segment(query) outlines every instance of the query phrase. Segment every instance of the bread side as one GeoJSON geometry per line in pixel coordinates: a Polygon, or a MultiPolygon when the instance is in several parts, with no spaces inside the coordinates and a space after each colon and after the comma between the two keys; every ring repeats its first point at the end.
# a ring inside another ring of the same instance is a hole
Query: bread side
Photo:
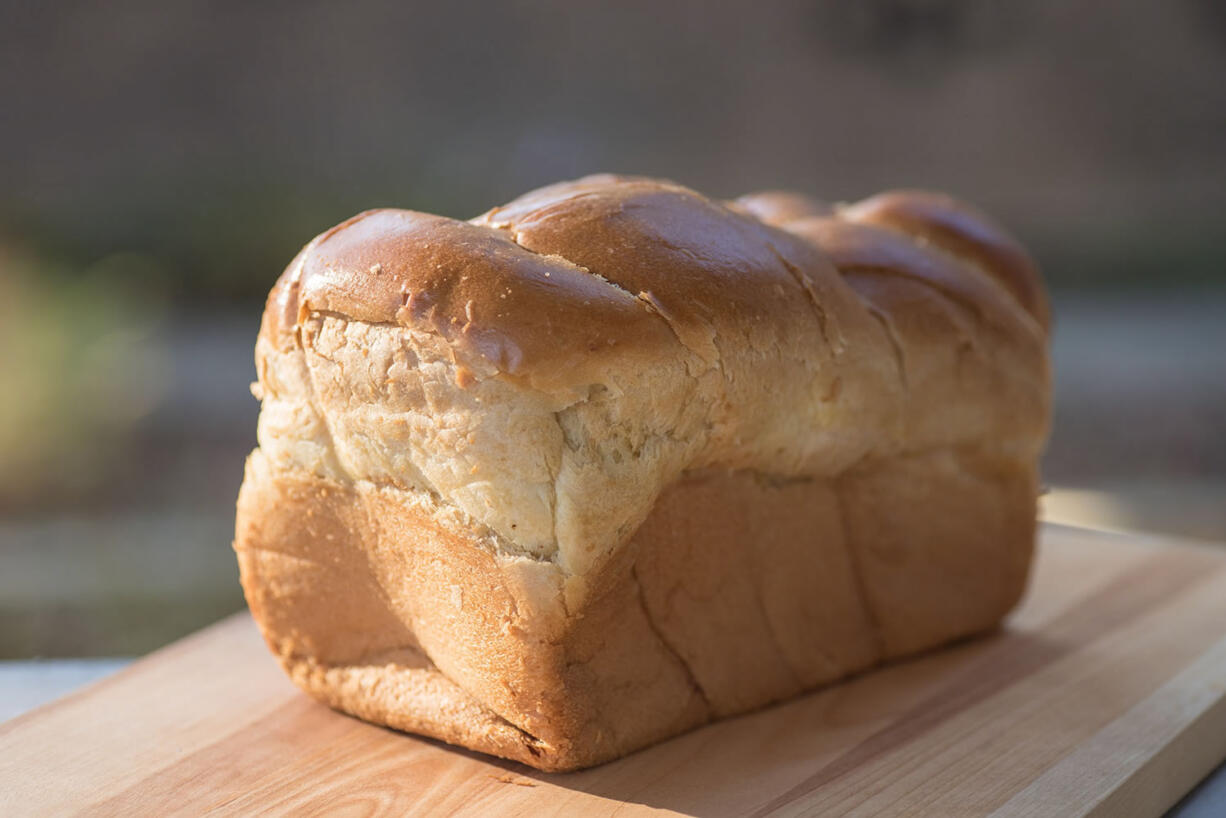
{"type": "Polygon", "coordinates": [[[945,218],[944,244],[874,210],[747,197],[727,208],[669,183],[600,177],[543,189],[467,224],[400,211],[375,211],[325,234],[301,253],[271,294],[257,349],[262,408],[259,437],[240,496],[236,544],[248,599],[265,635],[295,681],[320,698],[355,715],[552,770],[605,761],[708,720],[764,705],[900,655],[990,627],[1013,605],[1023,589],[1034,531],[1035,463],[1047,426],[1046,318],[995,273],[991,253],[974,249],[995,227],[945,218]]]}

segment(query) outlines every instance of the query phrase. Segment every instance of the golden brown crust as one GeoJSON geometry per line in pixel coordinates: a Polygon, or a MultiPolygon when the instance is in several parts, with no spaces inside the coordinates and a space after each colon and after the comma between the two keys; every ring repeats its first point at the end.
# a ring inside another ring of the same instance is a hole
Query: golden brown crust
{"type": "Polygon", "coordinates": [[[929,242],[953,255],[975,263],[1003,286],[1046,331],[1050,322],[1050,310],[1043,284],[1036,265],[1021,245],[981,211],[944,194],[920,191],[892,191],[871,197],[844,209],[840,216],[849,220],[894,228],[929,242]]]}
{"type": "Polygon", "coordinates": [[[747,214],[767,224],[782,226],[789,222],[808,217],[827,217],[836,213],[833,205],[799,193],[784,191],[764,191],[742,196],[728,203],[731,209],[747,214]]]}
{"type": "Polygon", "coordinates": [[[560,257],[544,257],[520,248],[501,231],[446,218],[399,210],[375,210],[361,214],[316,238],[284,274],[271,295],[264,331],[282,347],[292,343],[292,330],[311,312],[333,313],[369,323],[388,323],[419,327],[445,338],[462,358],[480,370],[490,366],[506,376],[523,377],[546,389],[558,372],[591,378],[609,356],[627,354],[627,349],[664,341],[668,332],[633,295],[609,285],[560,257]]]}
{"type": "Polygon", "coordinates": [[[1035,463],[1047,432],[1049,391],[1043,287],[1022,251],[981,215],[942,197],[899,192],[836,209],[794,194],[754,194],[725,206],[669,182],[604,175],[542,188],[468,222],[395,210],[371,211],[332,229],[304,248],[271,292],[257,349],[262,408],[259,437],[240,494],[235,545],[250,606],[271,647],[295,682],[323,701],[360,717],[556,771],[599,763],[710,720],[765,705],[905,654],[989,628],[1012,607],[1024,587],[1034,535],[1035,463]]]}
{"type": "Polygon", "coordinates": [[[910,240],[905,234],[845,219],[808,218],[789,223],[787,229],[819,246],[839,269],[842,279],[877,316],[893,340],[911,411],[902,414],[911,451],[972,441],[984,446],[1019,447],[1033,455],[1046,435],[1048,364],[1044,331],[996,281],[957,263],[943,252],[910,240]]]}

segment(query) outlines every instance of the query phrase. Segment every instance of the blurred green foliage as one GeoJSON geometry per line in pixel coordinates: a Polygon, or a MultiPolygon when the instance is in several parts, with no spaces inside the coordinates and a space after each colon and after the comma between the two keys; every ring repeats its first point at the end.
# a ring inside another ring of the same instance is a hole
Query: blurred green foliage
{"type": "Polygon", "coordinates": [[[4,383],[0,398],[0,508],[18,506],[48,492],[67,498],[96,484],[124,449],[125,440],[134,423],[155,408],[171,377],[161,349],[150,339],[166,315],[165,272],[160,263],[145,255],[113,254],[81,269],[52,266],[10,249],[0,259],[0,354],[4,383]]]}

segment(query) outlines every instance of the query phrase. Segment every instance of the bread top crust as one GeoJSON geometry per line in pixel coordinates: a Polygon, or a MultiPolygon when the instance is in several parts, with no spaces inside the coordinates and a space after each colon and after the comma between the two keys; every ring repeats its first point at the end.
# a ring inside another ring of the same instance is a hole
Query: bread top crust
{"type": "Polygon", "coordinates": [[[831,476],[862,460],[941,447],[978,447],[1020,460],[1036,458],[1046,436],[1049,408],[1045,296],[1036,269],[1014,241],[979,213],[936,194],[892,193],[837,208],[791,193],[754,194],[724,205],[673,183],[633,177],[596,176],[541,188],[467,222],[402,210],[371,210],[336,226],[307,245],[277,282],[267,304],[256,358],[265,401],[260,445],[277,460],[337,476],[420,487],[489,528],[496,547],[555,561],[569,575],[588,573],[631,536],[663,488],[694,468],[752,469],[774,477],[831,476]]]}
{"type": "Polygon", "coordinates": [[[668,342],[668,332],[634,296],[596,277],[564,258],[536,254],[517,245],[507,233],[486,226],[411,211],[384,209],[364,212],[329,230],[307,245],[275,285],[266,308],[264,333],[282,349],[294,343],[293,332],[311,312],[330,313],[369,323],[401,325],[437,334],[455,349],[458,358],[484,374],[498,373],[544,389],[560,385],[564,373],[574,373],[579,381],[588,379],[610,358],[668,342]]]}
{"type": "Polygon", "coordinates": [[[922,191],[892,191],[876,195],[842,209],[838,215],[844,220],[893,228],[923,242],[928,242],[962,261],[975,265],[992,277],[1009,292],[1046,332],[1050,324],[1050,308],[1041,276],[1033,260],[1020,244],[1002,228],[980,210],[944,194],[922,191]]]}

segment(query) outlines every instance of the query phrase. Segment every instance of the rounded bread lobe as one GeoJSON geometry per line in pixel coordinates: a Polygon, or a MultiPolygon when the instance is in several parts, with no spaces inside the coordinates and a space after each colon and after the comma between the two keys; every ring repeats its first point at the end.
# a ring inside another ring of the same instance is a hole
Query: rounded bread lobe
{"type": "Polygon", "coordinates": [[[592,276],[563,258],[527,252],[496,230],[449,218],[401,210],[385,209],[365,212],[326,232],[307,246],[274,287],[265,315],[266,334],[282,347],[308,314],[324,313],[373,324],[394,324],[438,334],[454,350],[458,361],[482,373],[496,373],[544,390],[595,380],[608,359],[668,341],[668,333],[641,302],[592,276]]]}
{"type": "Polygon", "coordinates": [[[846,220],[813,218],[789,223],[787,229],[813,242],[831,258],[846,283],[874,310],[895,341],[899,368],[907,386],[908,403],[904,413],[906,449],[915,450],[976,441],[987,448],[1011,450],[1023,458],[1037,456],[1048,429],[1046,337],[1041,329],[996,282],[952,257],[891,230],[846,220]]]}
{"type": "Polygon", "coordinates": [[[881,427],[891,427],[899,403],[890,368],[887,342],[855,295],[842,283],[830,262],[811,244],[670,182],[600,177],[538,190],[484,216],[485,221],[510,233],[518,244],[535,252],[561,255],[651,305],[702,369],[694,373],[712,407],[709,438],[690,466],[746,467],[783,474],[835,473],[882,442],[881,427]]]}
{"type": "MultiPolygon", "coordinates": [[[[773,223],[813,244],[837,267],[840,277],[858,296],[889,336],[907,400],[901,412],[903,450],[920,451],[939,446],[971,444],[1024,459],[1037,457],[1046,439],[1050,421],[1050,370],[1047,349],[1047,307],[1042,281],[1032,261],[1010,236],[980,212],[943,194],[901,191],[885,193],[817,215],[798,215],[800,208],[782,212],[773,223]]],[[[751,202],[774,193],[745,195],[738,202],[751,202]]],[[[766,219],[775,219],[775,211],[759,206],[766,219]]]]}
{"type": "Polygon", "coordinates": [[[1009,291],[1045,331],[1050,326],[1050,307],[1037,266],[1021,245],[984,213],[945,194],[922,191],[891,191],[876,195],[842,209],[839,214],[847,220],[879,225],[901,231],[923,242],[928,242],[962,260],[979,266],[1009,291]]]}
{"type": "Polygon", "coordinates": [[[779,225],[802,218],[817,216],[830,216],[834,214],[834,207],[826,202],[818,200],[803,194],[785,191],[764,191],[742,196],[727,203],[730,208],[758,219],[768,224],[779,225]]]}

